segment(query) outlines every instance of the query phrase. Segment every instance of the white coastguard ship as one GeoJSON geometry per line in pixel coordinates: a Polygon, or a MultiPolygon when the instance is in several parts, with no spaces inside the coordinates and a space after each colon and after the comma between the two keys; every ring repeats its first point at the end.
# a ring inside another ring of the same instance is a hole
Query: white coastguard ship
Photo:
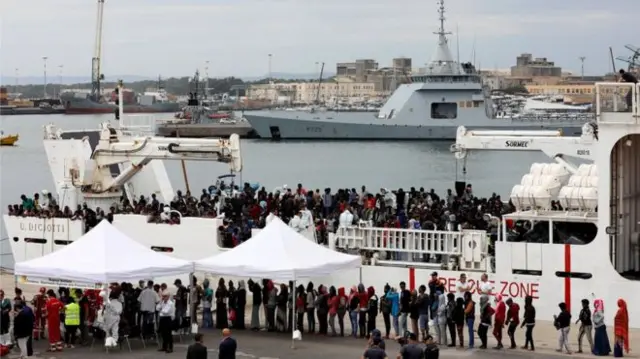
{"type": "MultiPolygon", "coordinates": [[[[464,230],[459,232],[386,228],[373,228],[366,225],[340,227],[330,239],[331,247],[337,250],[362,251],[364,265],[361,270],[343,271],[332,276],[312,279],[316,283],[348,287],[360,282],[381,291],[386,283],[396,287],[403,280],[412,288],[427,282],[435,269],[448,291],[453,291],[460,273],[466,273],[475,292],[482,273],[488,273],[494,293],[514,298],[520,304],[527,294],[535,298],[539,320],[551,320],[559,302],[567,302],[576,316],[583,298],[601,298],[613,308],[618,298],[631,299],[640,292],[640,248],[638,238],[640,215],[640,182],[637,177],[640,170],[640,135],[639,87],[629,84],[598,83],[597,87],[596,123],[584,126],[581,137],[564,137],[560,131],[469,131],[460,127],[453,150],[463,160],[471,150],[499,150],[542,151],[554,160],[555,164],[534,164],[531,170],[513,190],[511,197],[518,210],[502,219],[486,218],[500,228],[493,253],[489,249],[489,235],[486,231],[464,230]],[[578,166],[569,161],[573,157],[591,162],[578,166]],[[632,106],[626,106],[624,96],[632,90],[632,106]],[[564,210],[553,210],[552,201],[558,201],[564,210]]],[[[228,162],[234,170],[241,170],[240,148],[237,140],[197,140],[122,137],[119,131],[106,126],[95,149],[84,139],[64,139],[65,133],[52,133],[51,127],[46,131],[45,146],[58,191],[59,204],[66,205],[85,202],[92,207],[100,206],[107,208],[125,193],[131,198],[156,192],[165,202],[174,195],[161,159],[193,159],[228,162]],[[120,173],[114,176],[108,166],[116,166],[120,173]]],[[[148,223],[145,215],[122,214],[114,216],[114,226],[147,246],[185,259],[194,260],[222,252],[217,230],[222,219],[183,217],[178,225],[148,223]]],[[[63,247],[80,237],[84,230],[82,222],[59,218],[31,218],[4,215],[4,219],[16,262],[39,257],[63,247]]],[[[640,313],[631,311],[630,326],[640,328],[640,313]]],[[[607,310],[609,324],[616,310],[607,310]]]]}

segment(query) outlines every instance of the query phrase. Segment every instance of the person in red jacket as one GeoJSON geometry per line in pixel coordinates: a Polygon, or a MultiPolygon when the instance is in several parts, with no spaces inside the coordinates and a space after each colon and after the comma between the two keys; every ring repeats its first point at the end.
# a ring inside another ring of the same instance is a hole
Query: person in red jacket
{"type": "Polygon", "coordinates": [[[519,316],[519,312],[520,308],[518,304],[514,302],[510,298],[506,300],[506,304],[508,308],[507,313],[506,325],[508,326],[507,333],[510,339],[511,344],[510,349],[516,349],[515,336],[515,332],[517,328],[520,323],[519,316]]]}
{"type": "Polygon", "coordinates": [[[506,306],[502,299],[502,295],[496,295],[496,307],[494,319],[494,327],[493,334],[497,342],[497,346],[493,349],[502,349],[503,347],[502,342],[503,330],[506,318],[506,306]]]}

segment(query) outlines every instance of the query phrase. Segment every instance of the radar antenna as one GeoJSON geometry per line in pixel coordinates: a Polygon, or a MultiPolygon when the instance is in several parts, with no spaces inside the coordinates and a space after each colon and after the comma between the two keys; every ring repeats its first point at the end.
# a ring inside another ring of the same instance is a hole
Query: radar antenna
{"type": "Polygon", "coordinates": [[[440,27],[438,31],[433,34],[435,34],[439,35],[439,37],[440,41],[445,43],[447,42],[446,35],[450,35],[452,33],[450,32],[445,31],[445,27],[444,24],[446,19],[445,16],[445,9],[444,0],[440,0],[438,1],[439,7],[438,11],[439,15],[440,27]]]}

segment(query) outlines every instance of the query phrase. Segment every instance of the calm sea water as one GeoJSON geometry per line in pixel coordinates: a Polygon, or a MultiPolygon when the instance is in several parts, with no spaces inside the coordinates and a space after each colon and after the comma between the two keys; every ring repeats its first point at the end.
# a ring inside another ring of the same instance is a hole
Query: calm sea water
{"type": "MultiPolygon", "coordinates": [[[[456,178],[472,183],[477,195],[489,195],[494,191],[506,197],[512,188],[528,170],[532,162],[549,162],[548,158],[539,153],[519,152],[475,152],[467,161],[467,177],[462,176],[462,163],[456,161],[449,151],[450,142],[359,142],[329,141],[318,142],[298,141],[273,142],[262,140],[242,140],[244,167],[241,177],[243,182],[256,182],[270,189],[286,184],[292,187],[301,182],[307,188],[318,188],[359,187],[365,184],[371,191],[384,187],[392,189],[415,187],[433,188],[440,193],[452,187],[456,178]]],[[[86,116],[46,115],[42,116],[6,116],[0,118],[0,128],[7,134],[19,133],[20,137],[18,146],[0,148],[0,200],[3,210],[10,204],[18,203],[20,194],[31,195],[44,189],[54,190],[52,178],[42,143],[44,124],[53,123],[62,129],[97,129],[100,123],[111,119],[113,115],[92,115],[86,116]]],[[[191,190],[196,193],[214,183],[217,176],[228,173],[227,166],[223,164],[202,162],[186,162],[187,176],[191,190]]],[[[179,161],[165,161],[174,189],[185,189],[185,182],[179,161]]],[[[0,223],[1,249],[0,266],[9,267],[13,265],[4,224],[0,223]]]]}

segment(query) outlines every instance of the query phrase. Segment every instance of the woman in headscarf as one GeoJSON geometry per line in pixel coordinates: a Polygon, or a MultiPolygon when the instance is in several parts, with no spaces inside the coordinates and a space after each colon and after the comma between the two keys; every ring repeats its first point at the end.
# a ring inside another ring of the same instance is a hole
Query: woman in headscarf
{"type": "Polygon", "coordinates": [[[614,322],[615,343],[614,346],[614,357],[623,357],[623,352],[628,354],[630,350],[629,345],[629,326],[628,324],[629,320],[627,306],[626,302],[622,299],[618,299],[618,310],[615,317],[614,322]]]}
{"type": "Polygon", "coordinates": [[[221,329],[229,328],[228,327],[227,307],[226,300],[229,295],[223,278],[220,278],[218,286],[215,292],[216,306],[216,328],[221,329]]]}
{"type": "Polygon", "coordinates": [[[241,279],[238,283],[238,289],[236,293],[236,319],[234,323],[234,328],[237,329],[241,329],[241,330],[245,329],[245,316],[246,300],[247,294],[245,286],[245,281],[241,279]]]}
{"type": "Polygon", "coordinates": [[[597,356],[607,356],[611,353],[611,349],[604,319],[604,305],[602,299],[596,299],[594,302],[594,310],[592,318],[593,325],[595,329],[593,345],[593,354],[597,356]]]}

